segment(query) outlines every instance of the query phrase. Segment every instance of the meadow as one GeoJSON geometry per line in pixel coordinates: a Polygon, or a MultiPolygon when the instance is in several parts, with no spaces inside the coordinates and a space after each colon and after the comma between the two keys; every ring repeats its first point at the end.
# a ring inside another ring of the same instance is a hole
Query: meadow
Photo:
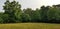
{"type": "Polygon", "coordinates": [[[9,24],[0,24],[0,29],[60,29],[60,24],[51,24],[47,23],[49,24],[45,23],[12,23],[14,24],[11,23],[9,24]]]}

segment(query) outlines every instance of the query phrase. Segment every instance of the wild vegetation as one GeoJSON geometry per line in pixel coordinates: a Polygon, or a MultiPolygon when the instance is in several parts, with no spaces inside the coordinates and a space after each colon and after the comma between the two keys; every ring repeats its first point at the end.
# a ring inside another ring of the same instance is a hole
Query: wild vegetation
{"type": "Polygon", "coordinates": [[[22,10],[21,8],[21,4],[17,3],[19,2],[14,1],[10,2],[11,1],[7,0],[6,1],[4,4],[3,8],[4,12],[0,12],[0,23],[14,23],[27,22],[39,22],[52,23],[60,23],[60,5],[47,6],[41,6],[41,8],[36,8],[36,10],[32,10],[32,8],[27,8],[22,10]]]}

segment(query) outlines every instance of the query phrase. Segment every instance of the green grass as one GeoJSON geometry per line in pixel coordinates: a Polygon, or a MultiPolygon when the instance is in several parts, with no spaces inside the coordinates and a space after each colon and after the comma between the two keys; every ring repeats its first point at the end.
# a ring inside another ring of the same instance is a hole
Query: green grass
{"type": "Polygon", "coordinates": [[[13,24],[0,24],[0,29],[60,29],[60,24],[53,24],[41,23],[15,23],[13,24]]]}

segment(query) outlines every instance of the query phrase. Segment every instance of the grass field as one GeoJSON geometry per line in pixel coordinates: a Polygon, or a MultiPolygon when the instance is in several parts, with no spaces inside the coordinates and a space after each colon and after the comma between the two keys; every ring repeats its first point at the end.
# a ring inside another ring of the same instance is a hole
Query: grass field
{"type": "Polygon", "coordinates": [[[41,23],[15,23],[13,24],[0,24],[0,29],[60,29],[60,24],[53,24],[41,23]]]}

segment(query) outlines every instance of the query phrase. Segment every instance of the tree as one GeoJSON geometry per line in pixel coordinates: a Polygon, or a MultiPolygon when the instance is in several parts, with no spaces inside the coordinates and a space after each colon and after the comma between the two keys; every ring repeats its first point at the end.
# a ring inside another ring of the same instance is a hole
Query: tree
{"type": "Polygon", "coordinates": [[[3,23],[9,23],[10,19],[9,21],[9,15],[8,14],[4,14],[2,15],[3,21],[3,23]]]}
{"type": "Polygon", "coordinates": [[[22,13],[21,9],[21,5],[17,2],[15,1],[9,2],[9,0],[8,0],[4,3],[6,4],[3,6],[4,11],[5,9],[5,14],[8,14],[9,16],[10,23],[11,22],[20,22],[21,20],[21,16],[20,16],[22,13]]]}
{"type": "Polygon", "coordinates": [[[40,10],[40,15],[41,21],[46,22],[48,21],[47,17],[47,13],[49,9],[49,6],[45,7],[46,6],[42,6],[40,10]]]}
{"type": "Polygon", "coordinates": [[[21,16],[22,18],[22,22],[30,22],[31,20],[30,16],[27,14],[23,13],[21,16]]]}
{"type": "Polygon", "coordinates": [[[0,23],[4,23],[2,22],[4,21],[2,17],[3,17],[3,13],[1,11],[0,14],[0,23]]]}
{"type": "Polygon", "coordinates": [[[25,9],[23,10],[25,14],[28,14],[32,21],[33,16],[32,18],[33,14],[32,16],[33,12],[34,11],[30,8],[25,9]]]}
{"type": "Polygon", "coordinates": [[[39,10],[40,9],[36,8],[37,9],[32,11],[32,17],[31,15],[32,19],[32,22],[39,22],[40,21],[40,17],[39,10]]]}
{"type": "Polygon", "coordinates": [[[49,9],[47,16],[48,16],[48,20],[51,22],[57,23],[55,22],[60,22],[60,11],[57,7],[53,7],[49,9]]]}
{"type": "Polygon", "coordinates": [[[25,9],[24,10],[23,9],[24,13],[31,15],[32,15],[32,9],[30,8],[25,9]]]}

